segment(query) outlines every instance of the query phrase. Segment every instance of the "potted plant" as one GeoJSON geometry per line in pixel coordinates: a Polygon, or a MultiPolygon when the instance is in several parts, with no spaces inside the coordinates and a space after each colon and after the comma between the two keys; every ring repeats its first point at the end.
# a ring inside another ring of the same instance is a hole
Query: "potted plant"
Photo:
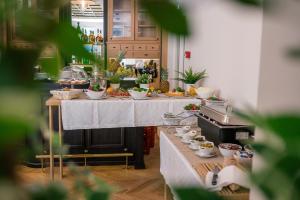
{"type": "Polygon", "coordinates": [[[194,72],[190,66],[188,69],[183,72],[176,71],[179,73],[180,77],[175,79],[175,80],[182,81],[185,85],[185,90],[188,91],[189,91],[191,87],[195,87],[195,84],[200,80],[206,77],[207,77],[206,70],[204,70],[200,72],[194,72]]]}
{"type": "Polygon", "coordinates": [[[111,76],[109,80],[110,80],[110,85],[113,90],[116,90],[120,88],[120,77],[119,76],[115,74],[116,75],[111,76]]]}
{"type": "Polygon", "coordinates": [[[152,77],[148,74],[143,74],[137,78],[136,83],[137,84],[139,84],[140,88],[149,89],[149,85],[151,78],[152,77]]]}

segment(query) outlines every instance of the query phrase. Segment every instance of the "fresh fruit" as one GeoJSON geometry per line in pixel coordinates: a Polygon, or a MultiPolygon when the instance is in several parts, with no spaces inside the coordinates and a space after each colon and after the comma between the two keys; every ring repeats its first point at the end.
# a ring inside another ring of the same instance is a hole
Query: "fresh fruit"
{"type": "Polygon", "coordinates": [[[189,92],[188,90],[189,95],[194,96],[196,96],[197,95],[196,90],[196,88],[194,87],[190,87],[189,92]]]}
{"type": "Polygon", "coordinates": [[[184,109],[187,110],[200,110],[201,105],[200,107],[200,105],[193,104],[189,104],[185,106],[184,109]]]}

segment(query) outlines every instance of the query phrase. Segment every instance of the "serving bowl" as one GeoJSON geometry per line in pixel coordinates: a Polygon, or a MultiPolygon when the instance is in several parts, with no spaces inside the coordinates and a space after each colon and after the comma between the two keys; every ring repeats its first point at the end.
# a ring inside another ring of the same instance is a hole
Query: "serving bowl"
{"type": "Polygon", "coordinates": [[[219,143],[219,147],[218,145],[221,154],[225,157],[232,157],[236,151],[238,151],[242,150],[242,147],[239,145],[231,143],[221,143],[220,145],[219,143]]]}
{"type": "Polygon", "coordinates": [[[139,91],[131,89],[132,90],[128,90],[129,94],[131,95],[133,99],[138,99],[136,100],[141,99],[146,99],[147,97],[148,90],[142,89],[144,90],[139,91]]]}
{"type": "Polygon", "coordinates": [[[89,97],[88,98],[93,100],[102,99],[105,95],[105,93],[106,95],[105,90],[99,91],[88,90],[84,92],[86,93],[85,94],[89,97]]]}
{"type": "Polygon", "coordinates": [[[214,153],[214,143],[212,142],[206,141],[201,143],[200,142],[199,149],[199,154],[202,155],[210,155],[214,153]]]}
{"type": "Polygon", "coordinates": [[[196,89],[197,96],[200,98],[207,99],[213,95],[214,90],[212,88],[204,87],[200,87],[196,89]]]}
{"type": "Polygon", "coordinates": [[[246,151],[236,151],[233,155],[233,156],[237,162],[243,165],[247,166],[251,166],[252,158],[253,158],[253,154],[246,151]]]}

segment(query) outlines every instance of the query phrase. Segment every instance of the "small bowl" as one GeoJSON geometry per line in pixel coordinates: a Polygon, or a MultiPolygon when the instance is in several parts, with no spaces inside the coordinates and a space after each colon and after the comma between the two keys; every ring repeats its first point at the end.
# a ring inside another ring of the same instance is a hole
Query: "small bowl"
{"type": "Polygon", "coordinates": [[[200,143],[205,142],[206,141],[205,136],[204,136],[199,135],[195,136],[193,140],[198,141],[200,143]]]}
{"type": "Polygon", "coordinates": [[[176,132],[181,135],[185,134],[186,133],[190,130],[190,126],[183,126],[185,127],[176,128],[176,132]]]}
{"type": "Polygon", "coordinates": [[[245,151],[249,153],[250,154],[254,154],[254,150],[252,146],[249,144],[248,144],[244,146],[245,151]]]}
{"type": "Polygon", "coordinates": [[[221,154],[225,157],[232,157],[235,152],[238,151],[242,150],[242,147],[239,145],[231,143],[221,143],[223,144],[219,144],[219,147],[218,145],[221,154]]]}
{"type": "Polygon", "coordinates": [[[204,87],[198,87],[200,88],[196,89],[196,92],[198,97],[203,99],[207,99],[213,95],[214,90],[212,88],[204,87]]]}
{"type": "Polygon", "coordinates": [[[84,93],[89,97],[87,98],[95,100],[103,98],[105,94],[105,90],[101,91],[96,91],[88,90],[84,93]]]}
{"type": "Polygon", "coordinates": [[[210,155],[214,153],[214,143],[212,142],[206,141],[201,143],[200,142],[199,149],[199,153],[203,155],[210,155]]]}
{"type": "Polygon", "coordinates": [[[187,134],[193,138],[197,136],[199,134],[196,130],[192,130],[187,133],[187,134]]]}
{"type": "Polygon", "coordinates": [[[236,151],[233,155],[233,156],[237,162],[243,165],[247,166],[251,166],[252,158],[253,158],[253,154],[246,151],[236,151]]]}

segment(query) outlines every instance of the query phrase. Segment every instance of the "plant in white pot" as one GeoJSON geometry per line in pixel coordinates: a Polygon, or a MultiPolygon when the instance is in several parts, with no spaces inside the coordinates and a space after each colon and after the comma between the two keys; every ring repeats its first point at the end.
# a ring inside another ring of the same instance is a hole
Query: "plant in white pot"
{"type": "Polygon", "coordinates": [[[151,76],[148,74],[143,74],[137,78],[136,83],[137,84],[139,84],[140,88],[149,89],[149,84],[151,81],[151,76]]]}
{"type": "Polygon", "coordinates": [[[176,71],[179,73],[179,77],[174,80],[182,81],[185,85],[185,90],[188,91],[189,91],[191,87],[195,87],[195,85],[199,80],[203,79],[208,76],[207,75],[206,70],[200,71],[202,72],[197,72],[193,71],[192,67],[190,67],[183,72],[176,71]]]}
{"type": "Polygon", "coordinates": [[[113,90],[116,90],[120,88],[120,77],[118,75],[115,75],[111,76],[109,80],[110,80],[110,85],[113,90]]]}

